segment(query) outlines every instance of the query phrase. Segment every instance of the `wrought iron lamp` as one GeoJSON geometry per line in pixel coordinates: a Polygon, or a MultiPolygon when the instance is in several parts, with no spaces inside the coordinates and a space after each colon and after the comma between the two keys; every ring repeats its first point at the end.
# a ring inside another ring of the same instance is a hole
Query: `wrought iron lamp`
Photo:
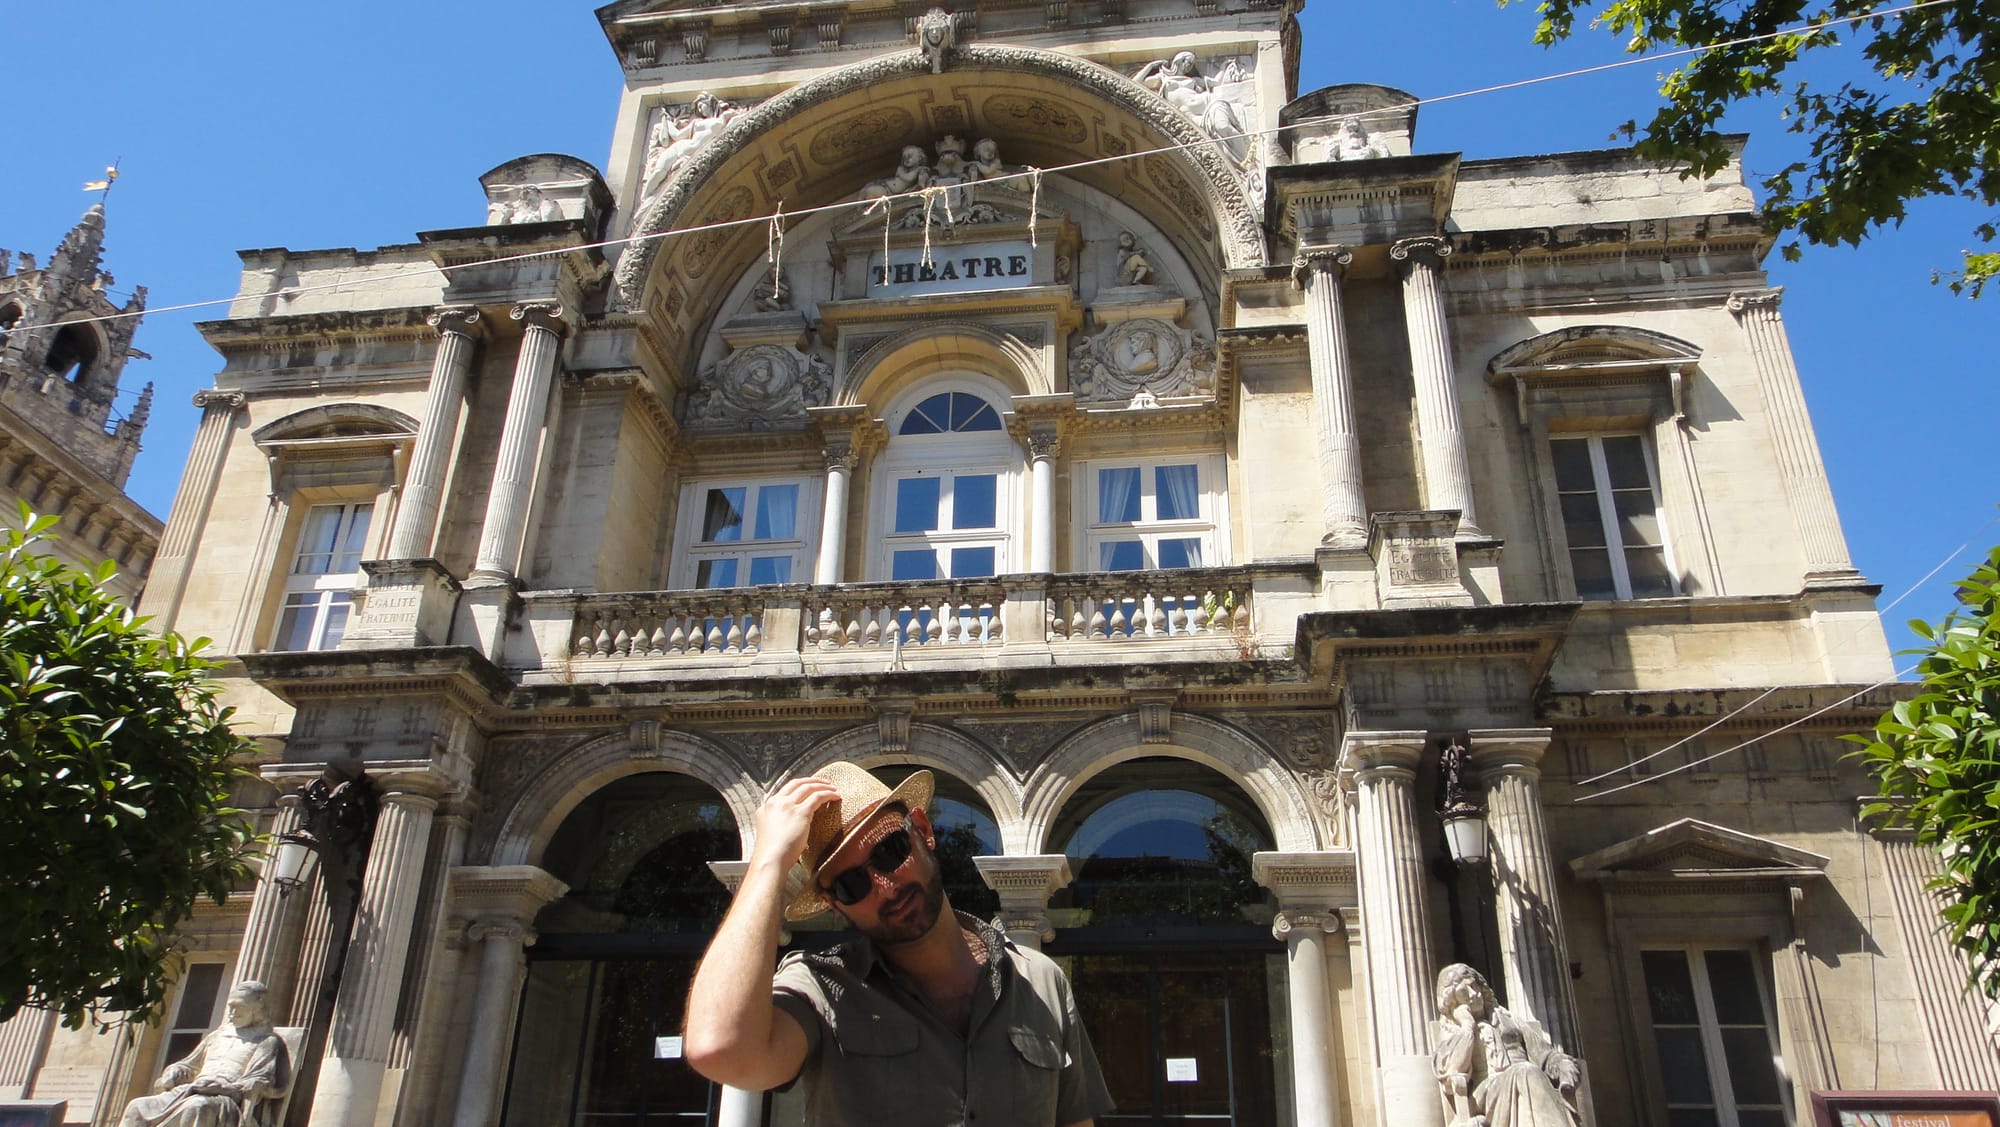
{"type": "Polygon", "coordinates": [[[1469,751],[1454,739],[1443,750],[1440,757],[1440,767],[1443,779],[1443,793],[1439,814],[1451,860],[1461,867],[1483,866],[1487,858],[1487,835],[1483,807],[1468,793],[1464,779],[1469,751]]]}

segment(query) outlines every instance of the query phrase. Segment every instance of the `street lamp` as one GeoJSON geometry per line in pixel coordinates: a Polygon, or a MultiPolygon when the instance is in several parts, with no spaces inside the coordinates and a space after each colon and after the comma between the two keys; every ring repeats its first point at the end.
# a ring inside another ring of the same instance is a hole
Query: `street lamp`
{"type": "Polygon", "coordinates": [[[305,830],[293,830],[281,835],[271,857],[270,879],[282,896],[287,896],[304,886],[312,877],[317,865],[318,842],[305,830]]]}
{"type": "Polygon", "coordinates": [[[1443,792],[1439,814],[1451,860],[1462,867],[1483,866],[1487,857],[1487,838],[1483,807],[1468,794],[1464,779],[1469,751],[1454,739],[1441,751],[1440,766],[1443,779],[1443,792]]]}

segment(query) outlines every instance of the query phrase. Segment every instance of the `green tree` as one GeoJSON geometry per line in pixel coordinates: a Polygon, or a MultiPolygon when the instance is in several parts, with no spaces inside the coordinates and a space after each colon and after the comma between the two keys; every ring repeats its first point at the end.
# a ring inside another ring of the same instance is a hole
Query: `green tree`
{"type": "Polygon", "coordinates": [[[245,814],[229,805],[244,741],[231,732],[197,652],[204,643],[149,633],[141,619],[102,589],[112,565],[87,574],[43,553],[55,520],[22,507],[17,528],[0,528],[0,867],[0,1021],[27,1005],[56,1010],[72,1028],[117,1012],[147,1021],[164,1002],[172,931],[205,895],[218,904],[245,874],[254,839],[245,814]]]}
{"type": "Polygon", "coordinates": [[[1951,941],[1969,956],[1974,980],[1990,997],[2000,993],[2000,866],[2000,682],[2000,548],[1995,548],[1984,563],[1958,584],[1962,606],[1936,627],[1918,620],[1910,625],[1928,643],[1920,663],[1921,691],[1911,699],[1898,702],[1876,725],[1875,738],[1851,737],[1865,745],[1858,753],[1879,781],[1882,801],[1865,807],[1863,816],[1884,817],[1912,826],[1919,842],[1939,850],[1944,872],[1932,882],[1951,941]]]}
{"type": "MultiPolygon", "coordinates": [[[[1800,256],[1799,240],[1816,245],[1855,244],[1885,224],[1901,224],[1909,201],[1930,196],[1963,196],[1991,208],[2000,201],[2000,0],[1955,0],[1893,15],[1873,15],[1911,0],[1539,0],[1536,42],[1549,46],[1570,36],[1580,12],[1595,26],[1625,39],[1628,53],[1728,43],[1693,57],[1662,80],[1663,104],[1643,129],[1633,120],[1622,127],[1642,154],[1666,164],[1686,164],[1690,176],[1710,176],[1727,161],[1727,147],[1717,127],[1726,111],[1739,102],[1764,96],[1779,98],[1787,130],[1808,137],[1809,154],[1765,177],[1765,217],[1774,232],[1793,235],[1782,251],[1789,260],[1800,256]],[[1797,79],[1793,68],[1803,62],[1838,67],[1842,58],[1830,50],[1845,37],[1860,45],[1861,63],[1846,80],[1797,79]],[[1737,42],[1803,26],[1807,31],[1737,42]]],[[[1965,250],[1961,268],[1934,277],[1975,298],[2000,269],[2000,252],[1965,250]]],[[[1999,232],[1991,218],[1972,231],[1980,244],[1991,244],[1999,232]]]]}

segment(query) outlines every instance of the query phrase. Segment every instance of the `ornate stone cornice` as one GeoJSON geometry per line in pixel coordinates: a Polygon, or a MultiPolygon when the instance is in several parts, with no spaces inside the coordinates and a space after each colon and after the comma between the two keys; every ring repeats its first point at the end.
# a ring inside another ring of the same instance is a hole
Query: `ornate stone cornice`
{"type": "Polygon", "coordinates": [[[483,329],[482,313],[476,307],[464,306],[440,306],[426,317],[426,323],[439,331],[440,335],[451,333],[475,338],[483,329]]]}
{"type": "Polygon", "coordinates": [[[1740,316],[1747,311],[1754,308],[1768,309],[1775,312],[1781,303],[1784,291],[1784,287],[1773,287],[1759,290],[1742,290],[1732,291],[1726,300],[1726,308],[1733,314],[1740,316]]]}
{"type": "Polygon", "coordinates": [[[1440,264],[1443,258],[1454,252],[1450,240],[1434,235],[1408,238],[1399,240],[1391,245],[1390,254],[1395,261],[1409,263],[1423,263],[1434,267],[1440,264]]]}
{"type": "Polygon", "coordinates": [[[1337,279],[1343,276],[1354,259],[1351,249],[1343,245],[1328,244],[1301,246],[1296,253],[1292,266],[1292,279],[1294,286],[1302,288],[1307,275],[1314,272],[1328,274],[1337,279]]]}

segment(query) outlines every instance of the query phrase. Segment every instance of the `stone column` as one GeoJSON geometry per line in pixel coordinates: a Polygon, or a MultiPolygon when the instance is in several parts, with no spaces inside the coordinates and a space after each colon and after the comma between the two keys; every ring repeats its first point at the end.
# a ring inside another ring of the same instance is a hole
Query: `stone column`
{"type": "Polygon", "coordinates": [[[1305,292],[1314,425],[1325,529],[1323,543],[1329,546],[1359,548],[1367,544],[1368,524],[1352,374],[1342,302],[1342,278],[1353,254],[1343,246],[1308,246],[1301,248],[1293,266],[1293,282],[1305,292]]]}
{"type": "Polygon", "coordinates": [[[505,418],[472,576],[493,581],[513,578],[521,553],[541,432],[546,418],[563,328],[563,308],[555,302],[537,302],[514,306],[509,316],[523,323],[524,332],[505,418]]]}
{"type": "Polygon", "coordinates": [[[193,403],[202,413],[180,486],[155,554],[140,611],[153,617],[156,630],[165,631],[174,628],[193,562],[193,554],[214,500],[227,451],[228,437],[247,398],[242,392],[207,389],[194,393],[193,403]]]}
{"type": "Polygon", "coordinates": [[[1726,306],[1738,319],[1749,338],[1787,498],[1799,532],[1806,560],[1806,584],[1856,581],[1859,577],[1850,559],[1786,331],[1779,313],[1782,288],[1732,292],[1726,306]]]}
{"type": "Polygon", "coordinates": [[[973,860],[985,883],[998,894],[1001,904],[1001,924],[1008,937],[1021,946],[1039,950],[1044,943],[1054,938],[1055,930],[1047,912],[1048,898],[1071,882],[1073,875],[1066,855],[1048,855],[976,856],[973,860]]]}
{"type": "Polygon", "coordinates": [[[474,307],[440,307],[426,319],[440,334],[415,448],[386,552],[386,559],[410,559],[430,556],[444,483],[448,475],[466,378],[470,368],[481,320],[481,313],[474,307]]]}
{"type": "Polygon", "coordinates": [[[1482,537],[1476,514],[1445,311],[1440,260],[1452,251],[1449,241],[1439,236],[1402,239],[1391,246],[1391,258],[1403,264],[1405,314],[1409,341],[1428,509],[1460,511],[1461,533],[1482,537]]]}
{"type": "Polygon", "coordinates": [[[295,793],[284,793],[277,800],[278,812],[270,831],[275,843],[263,861],[239,953],[235,982],[261,981],[269,988],[267,1004],[274,1014],[288,1011],[298,955],[299,928],[290,925],[303,915],[308,893],[302,888],[289,895],[271,880],[277,839],[300,828],[304,821],[301,797],[295,793]]]}
{"type": "Polygon", "coordinates": [[[326,1052],[313,1098],[309,1127],[372,1127],[386,1069],[392,1033],[421,885],[431,826],[438,803],[438,782],[421,776],[379,778],[380,807],[366,868],[349,953],[345,963],[326,1052]]]}
{"type": "Polygon", "coordinates": [[[1294,1123],[1338,1127],[1342,1123],[1336,1080],[1332,1011],[1326,966],[1328,938],[1340,934],[1343,926],[1336,907],[1355,900],[1354,861],[1350,854],[1326,852],[1257,852],[1253,857],[1253,877],[1277,895],[1280,910],[1273,924],[1273,935],[1287,944],[1288,993],[1293,1067],[1294,1123]]]}
{"type": "Polygon", "coordinates": [[[490,1127],[498,1112],[525,970],[524,947],[535,941],[531,923],[542,907],[563,895],[568,887],[547,872],[532,866],[456,868],[450,876],[454,912],[473,919],[466,932],[468,939],[481,944],[481,960],[452,1127],[490,1127]]]}
{"type": "Polygon", "coordinates": [[[850,444],[830,442],[824,453],[827,474],[820,542],[813,582],[820,585],[840,584],[845,549],[846,521],[850,481],[857,459],[850,444]]]}
{"type": "Polygon", "coordinates": [[[1060,437],[1055,433],[1037,431],[1027,438],[1031,475],[1031,552],[1028,570],[1039,575],[1054,572],[1055,505],[1054,464],[1060,445],[1060,437]]]}
{"type": "Polygon", "coordinates": [[[1386,1127],[1442,1127],[1442,1111],[1431,1061],[1430,1026],[1437,968],[1429,940],[1428,883],[1414,791],[1416,771],[1428,739],[1422,731],[1350,731],[1346,734],[1342,768],[1352,771],[1356,793],[1355,843],[1377,1071],[1378,1121],[1386,1127]]]}
{"type": "Polygon", "coordinates": [[[1486,818],[1500,945],[1509,1010],[1538,1020],[1553,1041],[1573,1056],[1585,1056],[1579,1036],[1553,861],[1550,852],[1540,793],[1540,763],[1553,736],[1550,728],[1475,730],[1469,733],[1469,759],[1485,792],[1486,818]]]}

